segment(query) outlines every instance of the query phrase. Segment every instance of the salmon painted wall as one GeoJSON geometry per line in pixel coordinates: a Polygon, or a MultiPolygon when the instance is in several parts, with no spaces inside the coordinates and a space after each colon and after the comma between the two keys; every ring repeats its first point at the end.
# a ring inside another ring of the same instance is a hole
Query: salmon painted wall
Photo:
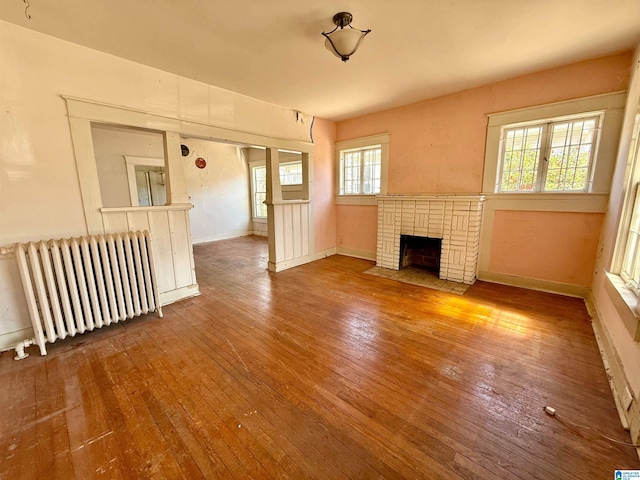
{"type": "Polygon", "coordinates": [[[344,249],[351,250],[354,255],[361,256],[365,253],[375,256],[376,246],[377,206],[366,206],[338,205],[336,208],[336,247],[344,249]]]}
{"type": "Polygon", "coordinates": [[[494,240],[491,246],[491,259],[489,268],[491,272],[582,286],[589,285],[592,279],[598,245],[599,233],[602,227],[604,214],[594,213],[574,213],[570,214],[555,212],[523,211],[496,211],[494,222],[494,240]],[[575,258],[584,259],[580,264],[575,258]]]}
{"type": "Polygon", "coordinates": [[[335,191],[334,171],[336,126],[334,122],[317,118],[314,120],[312,133],[314,142],[313,175],[314,227],[314,242],[315,252],[319,252],[336,246],[336,216],[334,199],[335,191]]]}
{"type": "Polygon", "coordinates": [[[388,187],[389,194],[434,193],[476,193],[481,192],[488,114],[627,89],[632,52],[625,53],[591,60],[507,80],[450,95],[343,121],[337,123],[337,142],[382,133],[391,133],[388,187]]]}
{"type": "MultiPolygon", "coordinates": [[[[488,114],[623,90],[627,89],[632,52],[623,53],[594,59],[506,80],[453,94],[397,108],[337,122],[337,142],[382,133],[390,133],[388,194],[481,193],[482,185],[488,114]]],[[[588,248],[571,255],[567,261],[555,264],[549,263],[542,280],[586,286],[590,284],[590,276],[583,272],[586,264],[591,270],[594,262],[592,249],[588,248]]],[[[367,245],[375,251],[376,215],[369,215],[370,223],[363,225],[363,218],[359,229],[350,228],[350,220],[354,215],[347,206],[337,209],[337,241],[345,248],[367,245]]],[[[575,225],[579,230],[555,239],[562,245],[568,245],[573,237],[583,238],[588,245],[597,244],[600,229],[582,221],[581,213],[562,213],[555,215],[545,215],[536,217],[536,229],[540,232],[548,231],[560,223],[575,225]]],[[[522,266],[514,254],[493,248],[491,264],[507,275],[521,275],[522,266]]],[[[521,251],[532,255],[532,261],[547,265],[547,260],[536,246],[543,244],[544,234],[522,238],[521,251]]],[[[503,245],[509,243],[511,234],[508,230],[501,228],[494,231],[492,244],[503,245]]],[[[516,217],[526,218],[525,212],[515,212],[516,217]]]]}

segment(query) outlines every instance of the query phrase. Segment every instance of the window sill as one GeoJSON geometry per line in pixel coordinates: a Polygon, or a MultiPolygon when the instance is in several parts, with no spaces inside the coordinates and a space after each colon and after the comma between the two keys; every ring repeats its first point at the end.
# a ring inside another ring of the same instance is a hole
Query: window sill
{"type": "Polygon", "coordinates": [[[640,342],[640,313],[638,313],[638,297],[627,287],[622,279],[618,275],[610,273],[606,273],[605,288],[621,319],[635,342],[640,342]]]}
{"type": "Polygon", "coordinates": [[[376,195],[341,195],[336,197],[335,205],[354,205],[373,206],[377,206],[377,202],[376,195]]]}

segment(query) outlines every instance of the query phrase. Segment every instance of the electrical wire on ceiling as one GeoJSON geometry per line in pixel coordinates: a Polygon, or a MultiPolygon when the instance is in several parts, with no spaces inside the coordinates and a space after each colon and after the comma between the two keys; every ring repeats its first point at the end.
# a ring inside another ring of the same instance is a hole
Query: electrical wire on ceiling
{"type": "Polygon", "coordinates": [[[315,120],[315,116],[313,116],[309,131],[311,143],[313,143],[313,127],[315,120]]]}
{"type": "Polygon", "coordinates": [[[32,18],[28,11],[30,7],[30,3],[29,0],[23,0],[24,5],[25,3],[25,8],[24,12],[25,16],[27,19],[31,19],[32,18]]]}

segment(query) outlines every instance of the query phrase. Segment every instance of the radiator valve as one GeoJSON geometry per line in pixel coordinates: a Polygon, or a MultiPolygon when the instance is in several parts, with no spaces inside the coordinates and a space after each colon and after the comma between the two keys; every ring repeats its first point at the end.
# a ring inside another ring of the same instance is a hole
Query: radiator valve
{"type": "Polygon", "coordinates": [[[15,347],[16,355],[14,356],[14,360],[21,360],[29,356],[29,354],[25,352],[25,348],[36,343],[34,339],[28,339],[18,343],[15,347]]]}

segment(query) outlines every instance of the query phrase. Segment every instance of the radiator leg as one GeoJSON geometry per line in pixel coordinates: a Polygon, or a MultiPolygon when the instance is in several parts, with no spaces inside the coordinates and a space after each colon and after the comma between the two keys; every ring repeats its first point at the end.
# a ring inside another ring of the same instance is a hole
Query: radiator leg
{"type": "Polygon", "coordinates": [[[36,343],[34,339],[28,339],[20,342],[15,346],[16,355],[14,356],[14,360],[20,360],[25,358],[29,356],[29,354],[25,352],[25,348],[36,343]]]}

